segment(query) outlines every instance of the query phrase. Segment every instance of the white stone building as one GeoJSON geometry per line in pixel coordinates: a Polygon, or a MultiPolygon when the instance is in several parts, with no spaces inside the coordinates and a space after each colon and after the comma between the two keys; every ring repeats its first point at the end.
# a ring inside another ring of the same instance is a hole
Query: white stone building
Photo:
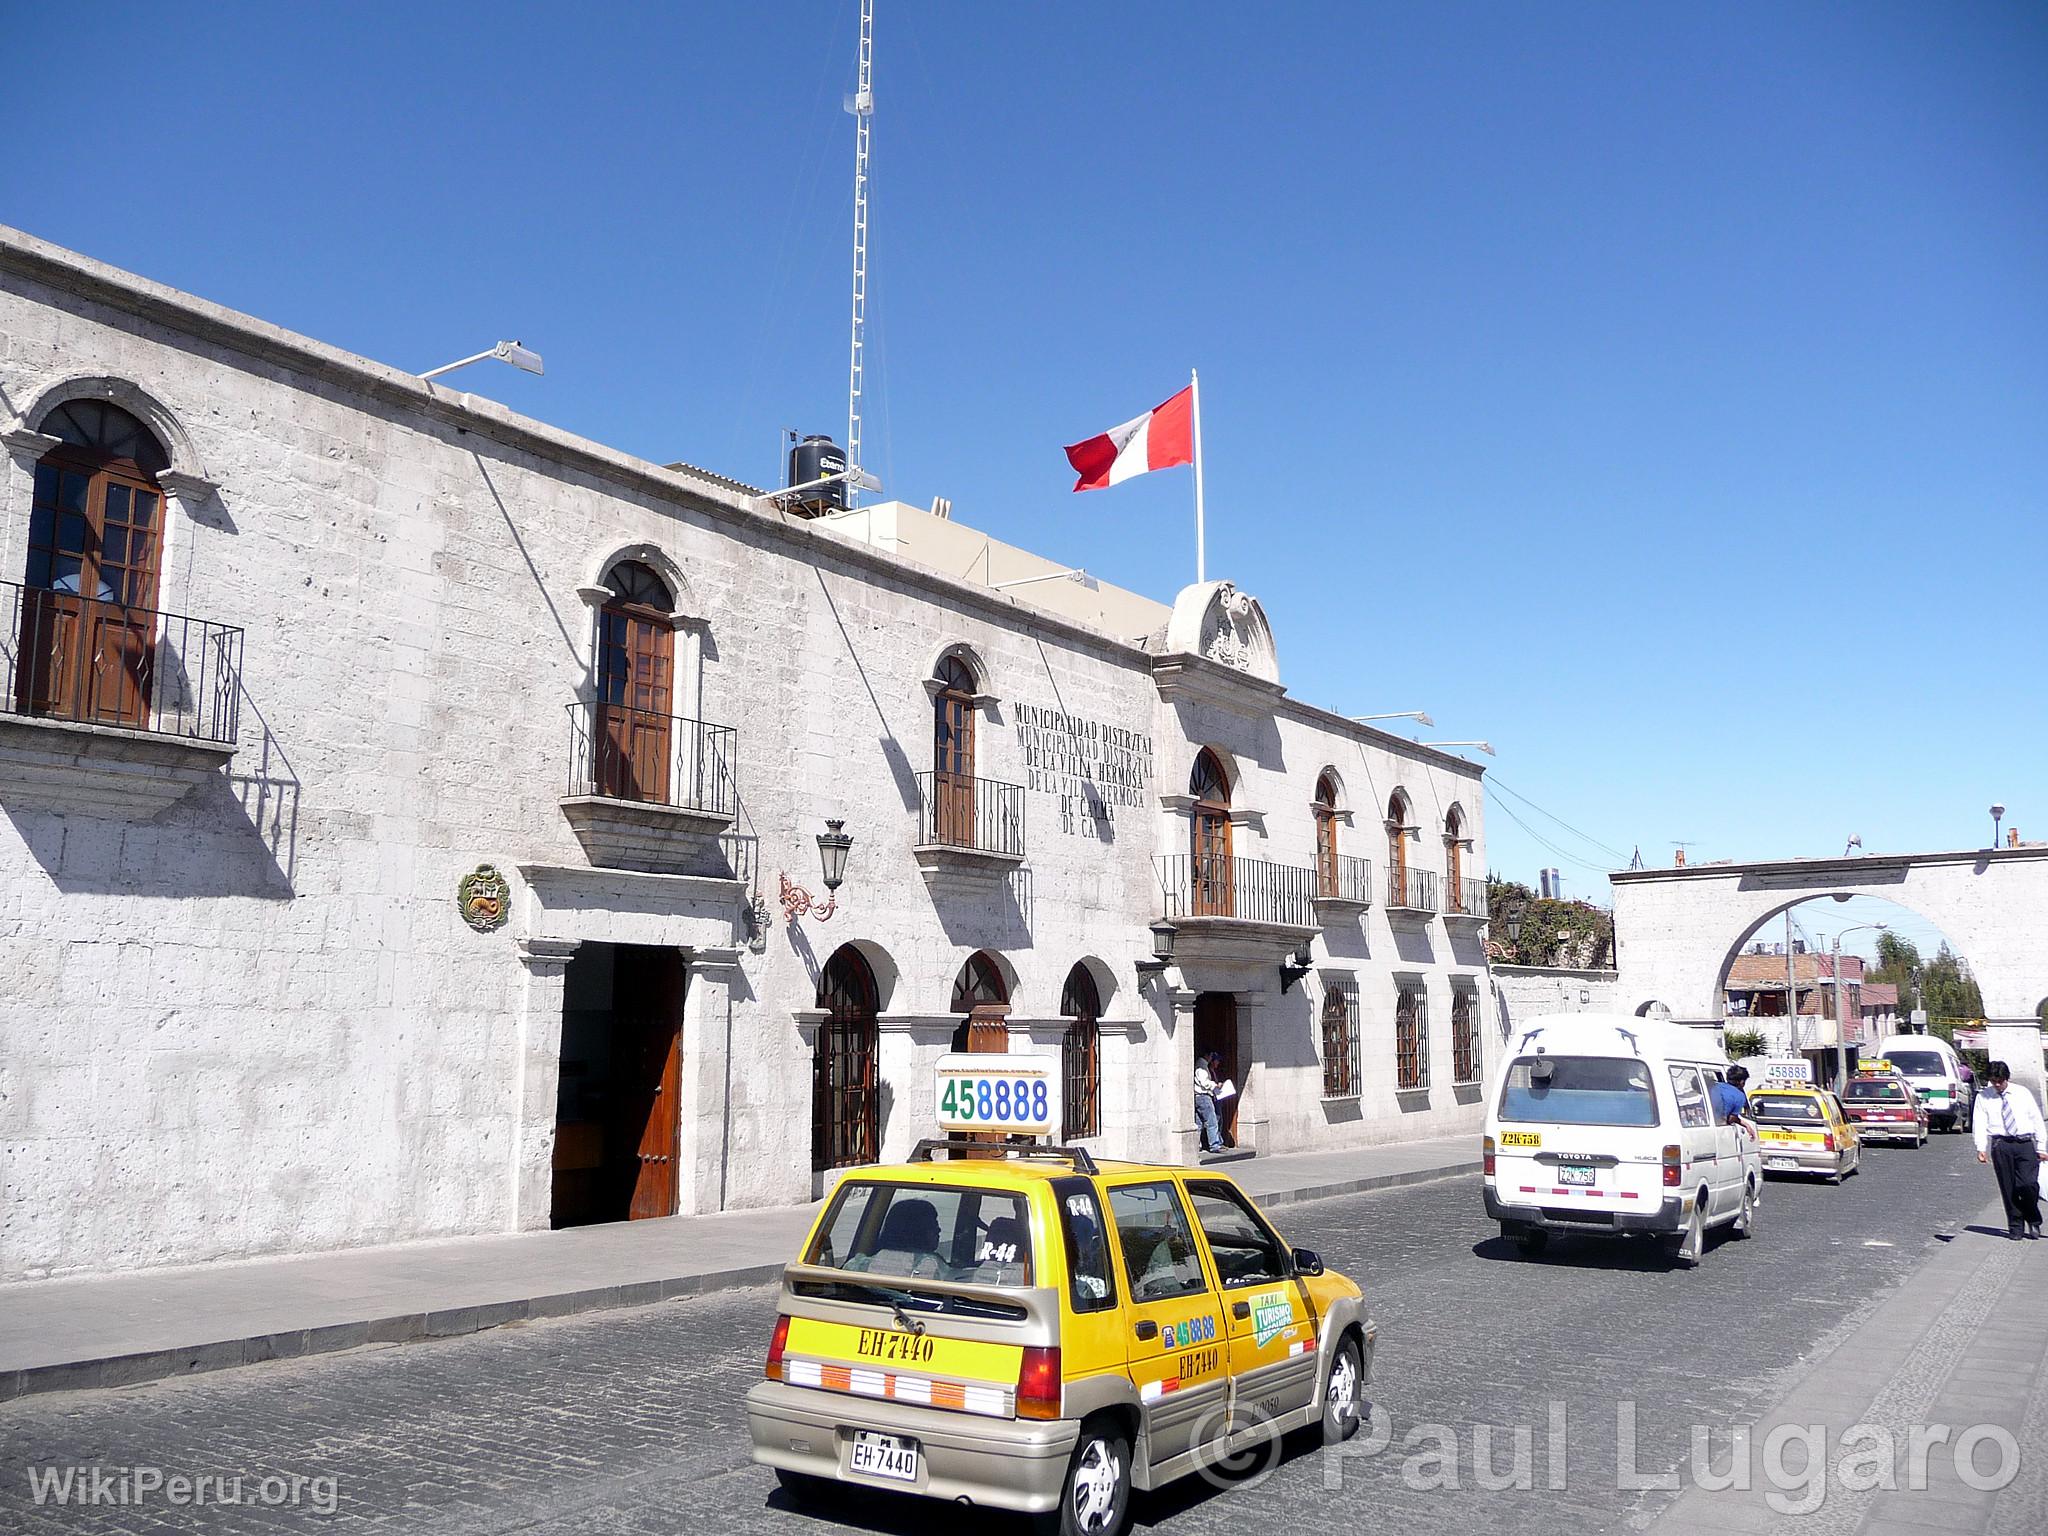
{"type": "Polygon", "coordinates": [[[1197,1043],[1231,1058],[1239,1144],[1271,1152],[1476,1129],[1478,1083],[1495,1040],[1483,952],[1483,806],[1478,768],[1289,698],[1261,606],[1223,582],[1183,591],[1171,608],[1100,586],[976,584],[920,563],[904,530],[929,513],[806,522],[717,474],[644,462],[4,229],[0,234],[0,1117],[0,1279],[809,1200],[839,1161],[904,1155],[933,1122],[931,1062],[955,1043],[1061,1053],[1075,1138],[1109,1154],[1187,1159],[1196,1147],[1190,1082],[1197,1043]],[[842,884],[828,899],[817,877],[828,818],[852,838],[842,884]],[[1172,919],[1173,964],[1146,972],[1161,913],[1172,919]]]}

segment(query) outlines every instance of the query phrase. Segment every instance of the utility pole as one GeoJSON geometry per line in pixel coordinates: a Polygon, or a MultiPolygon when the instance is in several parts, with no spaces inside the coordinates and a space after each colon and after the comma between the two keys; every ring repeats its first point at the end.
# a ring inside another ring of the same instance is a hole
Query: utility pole
{"type": "MultiPolygon", "coordinates": [[[[853,267],[851,320],[847,462],[849,469],[862,469],[862,410],[865,301],[867,281],[868,212],[868,179],[872,110],[872,52],[873,0],[861,0],[857,92],[846,105],[856,121],[856,158],[854,188],[853,267]]],[[[849,480],[847,488],[848,506],[856,504],[859,482],[849,480]]]]}
{"type": "Polygon", "coordinates": [[[1786,913],[1784,951],[1787,964],[1787,993],[1786,1010],[1789,1048],[1796,1054],[1799,1050],[1797,995],[1794,946],[1793,941],[1793,919],[1789,907],[1786,913]]]}

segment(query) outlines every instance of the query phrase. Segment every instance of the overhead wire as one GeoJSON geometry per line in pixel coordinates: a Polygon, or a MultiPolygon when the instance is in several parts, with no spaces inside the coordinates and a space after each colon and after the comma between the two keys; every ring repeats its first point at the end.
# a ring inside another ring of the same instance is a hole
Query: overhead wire
{"type": "Polygon", "coordinates": [[[1626,864],[1630,855],[1584,832],[1532,800],[1509,787],[1494,774],[1489,773],[1487,777],[1488,784],[1526,805],[1590,845],[1626,864]]]}

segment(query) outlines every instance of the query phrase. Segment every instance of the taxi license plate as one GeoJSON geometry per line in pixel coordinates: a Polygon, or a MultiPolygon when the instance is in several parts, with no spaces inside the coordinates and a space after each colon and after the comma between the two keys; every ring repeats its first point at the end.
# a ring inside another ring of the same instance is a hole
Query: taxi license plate
{"type": "Polygon", "coordinates": [[[1591,1186],[1595,1184],[1595,1168],[1589,1165],[1560,1164],[1558,1169],[1560,1185],[1591,1186]]]}
{"type": "Polygon", "coordinates": [[[915,1482],[919,1474],[919,1453],[916,1443],[909,1439],[872,1432],[855,1432],[850,1449],[848,1466],[850,1472],[905,1482],[915,1482]]]}
{"type": "Polygon", "coordinates": [[[1781,1156],[1765,1158],[1765,1168],[1775,1170],[1797,1170],[1799,1165],[1796,1159],[1781,1156]]]}

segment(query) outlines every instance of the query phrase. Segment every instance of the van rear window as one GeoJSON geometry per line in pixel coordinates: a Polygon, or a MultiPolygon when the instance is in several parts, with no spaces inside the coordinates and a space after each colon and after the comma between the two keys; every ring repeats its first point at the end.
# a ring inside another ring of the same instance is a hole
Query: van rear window
{"type": "Polygon", "coordinates": [[[1658,1124],[1658,1111],[1648,1065],[1641,1060],[1560,1055],[1518,1058],[1506,1071],[1498,1117],[1503,1121],[1622,1126],[1653,1126],[1658,1124]]]}
{"type": "Polygon", "coordinates": [[[1913,1077],[1945,1077],[1948,1073],[1947,1063],[1939,1052],[1915,1050],[1889,1052],[1887,1058],[1895,1068],[1905,1075],[1913,1077]]]}
{"type": "Polygon", "coordinates": [[[1028,1287],[1032,1284],[1033,1258],[1026,1203],[1020,1194],[947,1186],[856,1180],[843,1182],[805,1262],[878,1279],[929,1279],[1009,1287],[1028,1287]]]}

